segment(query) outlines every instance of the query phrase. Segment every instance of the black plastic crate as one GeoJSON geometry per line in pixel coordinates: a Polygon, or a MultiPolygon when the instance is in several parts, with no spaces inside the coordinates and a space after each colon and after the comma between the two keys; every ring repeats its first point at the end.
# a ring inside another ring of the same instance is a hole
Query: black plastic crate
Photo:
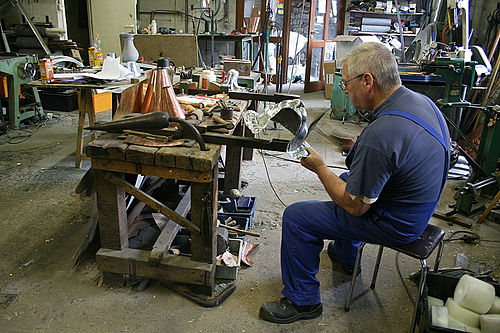
{"type": "Polygon", "coordinates": [[[41,102],[44,109],[48,110],[70,112],[78,109],[78,99],[77,92],[72,89],[54,89],[50,88],[52,89],[40,90],[39,93],[41,102]]]}
{"type": "Polygon", "coordinates": [[[231,195],[219,194],[218,199],[223,211],[222,213],[229,214],[233,216],[240,216],[253,217],[255,211],[255,207],[256,197],[249,197],[241,196],[237,198],[231,195]]]}
{"type": "MultiPolygon", "coordinates": [[[[219,213],[218,216],[219,221],[223,224],[231,226],[237,228],[241,230],[247,231],[250,225],[250,219],[249,217],[241,216],[233,216],[230,214],[219,213]],[[231,219],[234,220],[235,224],[234,225],[228,224],[231,219]]],[[[245,239],[244,235],[238,235],[234,236],[235,233],[229,230],[228,231],[230,235],[230,238],[234,238],[245,239]]]]}
{"type": "MultiPolygon", "coordinates": [[[[419,306],[419,318],[416,319],[419,324],[419,333],[426,333],[444,332],[449,333],[463,333],[463,331],[447,328],[438,327],[432,325],[431,314],[428,309],[428,296],[440,299],[445,303],[448,297],[453,297],[455,288],[461,276],[460,277],[450,276],[438,273],[428,272],[426,279],[426,283],[419,306]]],[[[496,296],[500,296],[500,284],[486,281],[494,286],[496,296]]]]}

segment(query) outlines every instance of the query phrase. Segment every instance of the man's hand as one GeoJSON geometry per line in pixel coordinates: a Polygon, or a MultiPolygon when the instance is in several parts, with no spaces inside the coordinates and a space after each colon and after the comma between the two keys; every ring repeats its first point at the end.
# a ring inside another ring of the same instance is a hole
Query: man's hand
{"type": "Polygon", "coordinates": [[[300,161],[302,166],[313,172],[318,173],[318,171],[325,167],[327,167],[325,163],[321,157],[313,148],[309,147],[306,148],[310,156],[301,159],[300,161]]]}

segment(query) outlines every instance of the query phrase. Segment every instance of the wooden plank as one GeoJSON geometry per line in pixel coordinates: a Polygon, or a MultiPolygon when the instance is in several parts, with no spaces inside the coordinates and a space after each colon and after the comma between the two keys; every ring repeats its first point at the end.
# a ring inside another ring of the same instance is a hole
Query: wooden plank
{"type": "Polygon", "coordinates": [[[194,182],[207,183],[212,180],[212,171],[196,171],[154,166],[142,165],[130,162],[98,158],[92,158],[92,167],[96,169],[128,173],[155,176],[163,178],[167,178],[194,182]]]}
{"type": "MultiPolygon", "coordinates": [[[[117,250],[128,247],[128,230],[125,200],[125,192],[106,179],[104,175],[106,172],[100,170],[96,170],[96,188],[100,239],[101,245],[107,248],[117,250]]],[[[124,174],[119,174],[115,176],[116,179],[124,179],[124,174]]]]}
{"type": "Polygon", "coordinates": [[[124,180],[119,178],[111,173],[108,172],[104,174],[104,178],[112,183],[116,186],[122,189],[129,194],[134,196],[139,200],[144,202],[148,206],[152,208],[166,216],[174,221],[178,224],[194,232],[200,232],[200,228],[195,224],[185,218],[169,208],[154,198],[140,190],[136,188],[132,185],[124,180]]]}
{"type": "MultiPolygon", "coordinates": [[[[191,184],[191,193],[192,197],[191,204],[191,221],[200,228],[201,232],[192,235],[191,250],[193,260],[211,263],[215,263],[216,249],[216,237],[217,215],[217,180],[206,184],[198,183],[191,184]]],[[[214,166],[213,175],[213,179],[217,179],[218,168],[214,166]]]]}
{"type": "Polygon", "coordinates": [[[126,152],[125,160],[129,162],[138,163],[145,165],[154,165],[155,157],[155,153],[159,150],[155,147],[150,147],[135,145],[130,145],[126,152]]]}
{"type": "Polygon", "coordinates": [[[86,147],[86,152],[87,156],[97,158],[103,158],[119,160],[125,160],[125,153],[128,147],[128,144],[124,143],[123,140],[117,140],[118,134],[105,133],[101,135],[96,139],[88,144],[86,147]]]}
{"type": "MultiPolygon", "coordinates": [[[[166,252],[170,247],[180,227],[179,225],[171,220],[168,221],[165,227],[162,231],[152,248],[150,255],[149,262],[153,264],[158,265],[166,252]]],[[[185,217],[188,213],[191,207],[191,189],[188,189],[184,196],[180,201],[175,211],[178,214],[185,217]]],[[[156,219],[154,213],[152,217],[156,219]]],[[[167,217],[161,216],[165,218],[167,217]]]]}
{"type": "Polygon", "coordinates": [[[189,170],[202,171],[211,171],[214,166],[216,165],[218,157],[220,154],[221,146],[213,144],[205,144],[210,151],[201,151],[195,145],[195,148],[181,147],[164,147],[159,149],[155,156],[155,165],[159,166],[172,167],[189,170]]]}
{"type": "Polygon", "coordinates": [[[168,255],[163,258],[158,266],[153,266],[149,264],[149,251],[126,248],[121,251],[117,251],[105,248],[101,248],[96,255],[97,268],[102,271],[129,275],[153,279],[209,286],[213,285],[213,281],[215,273],[215,265],[207,263],[192,261],[189,257],[168,255]]]}

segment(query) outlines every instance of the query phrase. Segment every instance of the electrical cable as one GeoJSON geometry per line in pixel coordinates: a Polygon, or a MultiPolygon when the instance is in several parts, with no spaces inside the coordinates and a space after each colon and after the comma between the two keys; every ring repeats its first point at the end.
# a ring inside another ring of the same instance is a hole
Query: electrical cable
{"type": "Polygon", "coordinates": [[[279,201],[285,208],[288,207],[282,200],[279,196],[273,185],[271,180],[265,159],[264,154],[262,151],[263,150],[259,150],[260,153],[263,161],[267,177],[269,183],[271,188],[273,191],[276,197],[279,201]]]}
{"type": "Polygon", "coordinates": [[[453,231],[449,237],[445,239],[443,239],[444,242],[448,242],[452,241],[461,240],[468,244],[472,243],[483,242],[500,242],[500,240],[481,239],[480,235],[476,233],[468,231],[464,231],[458,230],[460,231],[453,231]],[[463,236],[454,238],[454,236],[459,234],[463,234],[463,236]]]}
{"type": "Polygon", "coordinates": [[[398,275],[410,300],[413,305],[415,306],[415,302],[405,281],[402,275],[399,265],[399,258],[400,252],[396,252],[395,259],[395,264],[398,275]]]}

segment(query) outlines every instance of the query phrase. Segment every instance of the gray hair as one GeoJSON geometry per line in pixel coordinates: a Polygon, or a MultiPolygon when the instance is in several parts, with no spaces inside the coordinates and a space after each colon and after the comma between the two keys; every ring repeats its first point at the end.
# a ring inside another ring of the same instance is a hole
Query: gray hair
{"type": "Polygon", "coordinates": [[[350,76],[354,77],[360,74],[367,73],[371,73],[376,80],[382,91],[386,92],[397,86],[401,85],[401,80],[399,75],[397,62],[389,49],[381,43],[371,42],[367,42],[360,45],[346,55],[341,61],[342,64],[347,64],[350,76]]]}

